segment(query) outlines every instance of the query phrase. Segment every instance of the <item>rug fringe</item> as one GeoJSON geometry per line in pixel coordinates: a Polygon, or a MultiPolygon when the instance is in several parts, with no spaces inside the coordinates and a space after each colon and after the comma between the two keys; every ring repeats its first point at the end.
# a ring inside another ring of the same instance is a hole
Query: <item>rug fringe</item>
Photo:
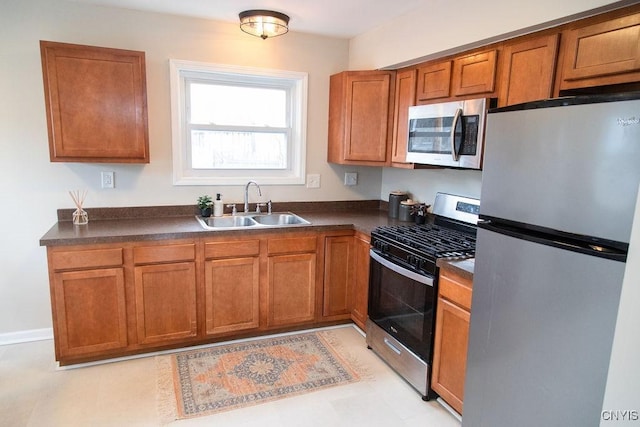
{"type": "Polygon", "coordinates": [[[157,405],[159,420],[161,425],[166,425],[178,419],[176,404],[176,398],[174,389],[173,368],[170,356],[156,356],[157,378],[157,405]]]}
{"type": "Polygon", "coordinates": [[[335,331],[331,330],[326,330],[318,332],[329,345],[354,369],[361,380],[366,380],[370,381],[374,380],[374,376],[367,365],[362,363],[358,357],[346,348],[339,338],[335,336],[335,331]]]}

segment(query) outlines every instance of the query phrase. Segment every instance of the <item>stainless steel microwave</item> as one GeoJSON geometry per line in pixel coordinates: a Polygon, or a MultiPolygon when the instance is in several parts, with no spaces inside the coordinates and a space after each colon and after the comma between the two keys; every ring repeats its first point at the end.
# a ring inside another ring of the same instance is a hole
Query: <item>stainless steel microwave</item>
{"type": "Polygon", "coordinates": [[[413,163],[481,170],[487,109],[493,106],[490,98],[475,99],[409,107],[409,114],[407,152],[406,161],[413,163]]]}

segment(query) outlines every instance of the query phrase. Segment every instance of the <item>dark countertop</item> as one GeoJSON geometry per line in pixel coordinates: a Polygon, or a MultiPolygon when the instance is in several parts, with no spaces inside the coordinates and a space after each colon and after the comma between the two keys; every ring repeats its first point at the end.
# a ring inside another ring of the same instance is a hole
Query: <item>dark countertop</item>
{"type": "Polygon", "coordinates": [[[459,259],[450,259],[442,258],[438,259],[436,264],[439,268],[444,269],[448,269],[460,275],[464,278],[473,281],[474,270],[475,264],[475,258],[459,259]]]}
{"type": "MultiPolygon", "coordinates": [[[[354,205],[349,209],[332,210],[332,205],[315,203],[312,208],[299,203],[294,206],[282,206],[296,209],[278,210],[278,212],[290,211],[311,222],[311,225],[271,228],[252,228],[239,230],[215,231],[203,229],[196,219],[195,214],[185,214],[185,209],[141,208],[126,208],[126,216],[119,218],[105,212],[108,208],[93,211],[89,209],[89,224],[76,226],[69,220],[60,220],[60,218],[71,218],[69,210],[58,210],[59,221],[40,239],[40,246],[52,246],[157,240],[206,237],[223,234],[231,236],[246,235],[250,233],[283,232],[310,230],[320,231],[342,229],[353,229],[369,235],[375,227],[383,225],[410,224],[410,223],[389,219],[385,202],[350,202],[354,205]],[[149,211],[162,211],[169,212],[171,216],[153,216],[149,211]]],[[[193,211],[193,207],[188,207],[187,212],[193,211]]],[[[125,208],[112,208],[123,210],[125,208]]]]}

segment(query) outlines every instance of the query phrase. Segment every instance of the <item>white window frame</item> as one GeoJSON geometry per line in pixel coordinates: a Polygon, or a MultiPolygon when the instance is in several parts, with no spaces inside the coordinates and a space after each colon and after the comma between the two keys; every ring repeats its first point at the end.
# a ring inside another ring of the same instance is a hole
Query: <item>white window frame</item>
{"type": "Polygon", "coordinates": [[[243,185],[250,180],[256,180],[262,185],[299,185],[305,182],[308,73],[263,69],[232,65],[227,65],[170,59],[170,76],[173,166],[173,185],[243,185]],[[192,169],[188,158],[187,112],[185,78],[207,78],[207,75],[230,82],[269,81],[274,84],[288,88],[290,95],[289,121],[291,128],[291,134],[288,143],[288,169],[244,169],[240,170],[208,169],[192,169]]]}

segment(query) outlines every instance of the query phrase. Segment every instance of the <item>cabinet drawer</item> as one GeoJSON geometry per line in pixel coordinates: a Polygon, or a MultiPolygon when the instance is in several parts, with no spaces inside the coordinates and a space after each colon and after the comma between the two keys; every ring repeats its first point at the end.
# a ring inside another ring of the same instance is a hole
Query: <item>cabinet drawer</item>
{"type": "Polygon", "coordinates": [[[86,268],[94,268],[120,266],[123,264],[123,248],[113,248],[109,249],[83,250],[51,252],[50,257],[51,267],[56,271],[86,268]]]}
{"type": "Polygon", "coordinates": [[[189,244],[157,246],[134,247],[133,256],[135,264],[160,263],[163,262],[186,261],[191,261],[195,259],[195,244],[189,242],[189,244]]]}
{"type": "Polygon", "coordinates": [[[464,283],[454,280],[446,275],[441,274],[439,284],[439,295],[451,301],[468,310],[471,310],[472,288],[464,283]]]}
{"type": "Polygon", "coordinates": [[[270,239],[268,242],[268,255],[289,253],[316,252],[316,236],[310,236],[308,237],[285,238],[279,239],[270,239]]]}
{"type": "Polygon", "coordinates": [[[259,256],[260,244],[259,240],[247,240],[245,241],[221,242],[211,242],[205,244],[205,259],[220,258],[240,257],[247,256],[259,256]]]}

